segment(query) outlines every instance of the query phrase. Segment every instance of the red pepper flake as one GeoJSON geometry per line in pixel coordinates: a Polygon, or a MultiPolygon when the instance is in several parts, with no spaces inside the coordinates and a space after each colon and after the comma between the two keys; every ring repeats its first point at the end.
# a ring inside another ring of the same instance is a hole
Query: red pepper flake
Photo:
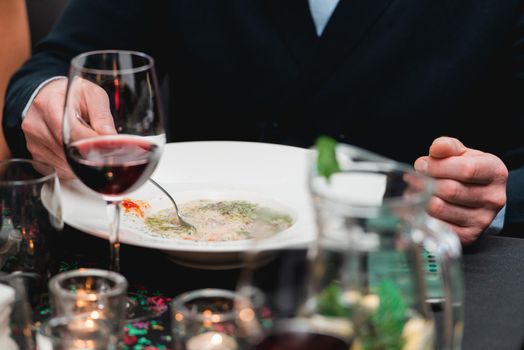
{"type": "Polygon", "coordinates": [[[148,202],[140,200],[133,200],[129,198],[124,198],[121,203],[123,209],[126,214],[130,213],[134,214],[139,217],[142,218],[144,217],[144,213],[143,210],[149,208],[150,208],[150,204],[148,202]]]}

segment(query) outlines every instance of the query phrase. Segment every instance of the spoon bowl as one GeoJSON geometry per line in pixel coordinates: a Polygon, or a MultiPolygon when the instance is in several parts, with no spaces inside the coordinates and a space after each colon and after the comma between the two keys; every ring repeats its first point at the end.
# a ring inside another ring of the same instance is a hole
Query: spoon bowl
{"type": "Polygon", "coordinates": [[[168,197],[172,203],[175,209],[175,211],[179,225],[181,225],[189,229],[193,232],[197,231],[196,227],[185,219],[180,213],[177,205],[175,200],[174,199],[166,189],[164,188],[157,182],[151,178],[148,180],[154,185],[168,197]]]}

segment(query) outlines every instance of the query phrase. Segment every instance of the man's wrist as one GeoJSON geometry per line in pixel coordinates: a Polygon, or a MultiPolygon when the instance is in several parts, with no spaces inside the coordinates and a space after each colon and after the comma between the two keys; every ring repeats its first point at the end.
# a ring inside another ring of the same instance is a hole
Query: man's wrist
{"type": "Polygon", "coordinates": [[[44,81],[38,85],[31,95],[24,108],[21,115],[22,119],[23,119],[29,110],[34,100],[42,88],[52,81],[60,79],[67,79],[67,77],[63,76],[55,76],[44,81]]]}

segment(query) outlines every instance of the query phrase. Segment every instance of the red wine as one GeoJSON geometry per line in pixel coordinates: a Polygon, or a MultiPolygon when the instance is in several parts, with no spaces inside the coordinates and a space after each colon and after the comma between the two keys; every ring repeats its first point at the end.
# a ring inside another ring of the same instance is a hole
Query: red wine
{"type": "Polygon", "coordinates": [[[333,350],[348,350],[349,346],[346,342],[336,337],[329,335],[317,333],[293,331],[287,331],[271,334],[265,338],[258,344],[254,348],[254,350],[333,350]]]}
{"type": "Polygon", "coordinates": [[[79,141],[68,146],[66,150],[66,156],[73,171],[82,182],[95,191],[107,195],[120,195],[134,190],[146,181],[155,168],[160,156],[158,146],[146,140],[126,135],[119,135],[108,137],[92,138],[79,141]]]}

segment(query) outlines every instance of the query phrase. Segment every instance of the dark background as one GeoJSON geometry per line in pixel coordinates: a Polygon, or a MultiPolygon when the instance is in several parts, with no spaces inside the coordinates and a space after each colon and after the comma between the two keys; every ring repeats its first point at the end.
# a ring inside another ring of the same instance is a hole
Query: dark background
{"type": "Polygon", "coordinates": [[[66,0],[26,0],[27,7],[30,25],[30,29],[32,44],[33,48],[38,41],[42,39],[51,29],[58,16],[60,15],[64,7],[68,1],[66,0]]]}

